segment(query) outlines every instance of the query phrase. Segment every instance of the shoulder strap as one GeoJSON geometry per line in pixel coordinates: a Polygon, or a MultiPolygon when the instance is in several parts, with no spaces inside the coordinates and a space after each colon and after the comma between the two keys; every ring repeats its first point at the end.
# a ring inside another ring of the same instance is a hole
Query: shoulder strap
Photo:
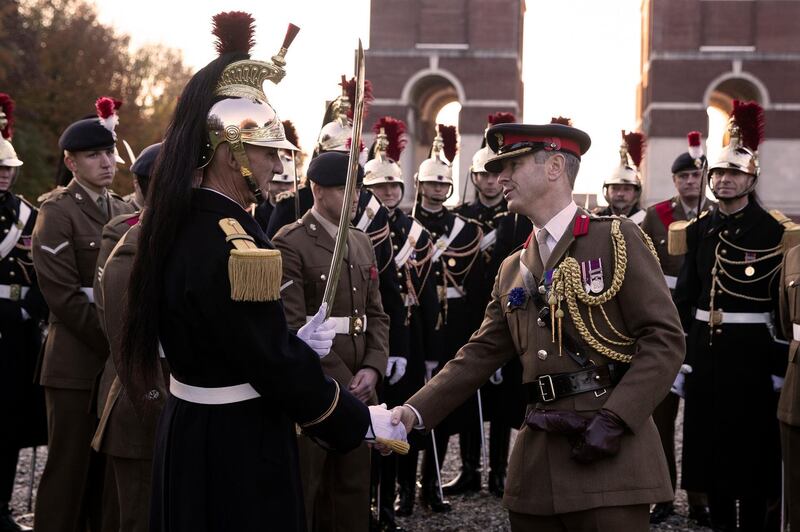
{"type": "Polygon", "coordinates": [[[367,205],[358,221],[355,225],[356,228],[363,232],[365,231],[380,208],[381,204],[377,197],[373,195],[370,199],[367,205]]]}
{"type": "Polygon", "coordinates": [[[432,258],[433,261],[437,261],[444,252],[455,239],[465,226],[466,222],[456,215],[453,227],[448,235],[443,235],[437,240],[432,258]]]}
{"type": "Polygon", "coordinates": [[[632,221],[638,225],[642,223],[644,220],[646,214],[646,210],[639,210],[631,216],[628,218],[632,221]]]}
{"type": "Polygon", "coordinates": [[[412,220],[412,225],[405,242],[401,249],[396,253],[394,258],[397,268],[400,268],[404,266],[411,256],[412,252],[422,233],[423,227],[420,223],[415,220],[412,220]]]}
{"type": "Polygon", "coordinates": [[[226,241],[233,243],[234,247],[230,252],[228,264],[229,279],[231,287],[231,299],[238,301],[273,301],[279,299],[282,274],[282,266],[280,250],[272,249],[266,249],[258,248],[252,236],[248,235],[239,222],[234,218],[224,218],[219,220],[219,225],[226,235],[226,241]]]}
{"type": "Polygon", "coordinates": [[[25,203],[27,202],[20,200],[20,210],[18,219],[16,223],[12,225],[7,235],[0,243],[0,260],[4,259],[16,245],[22,235],[22,232],[33,210],[25,203]]]}

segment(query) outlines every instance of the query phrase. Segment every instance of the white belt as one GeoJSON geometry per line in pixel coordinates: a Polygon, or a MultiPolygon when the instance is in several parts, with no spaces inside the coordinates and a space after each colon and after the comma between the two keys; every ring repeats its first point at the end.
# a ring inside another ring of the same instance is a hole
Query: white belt
{"type": "MultiPolygon", "coordinates": [[[[334,329],[336,334],[349,335],[360,334],[366,332],[367,328],[367,315],[362,316],[348,317],[331,317],[327,319],[335,325],[334,329]]],[[[306,324],[314,317],[312,316],[306,316],[306,324]]]]}
{"type": "Polygon", "coordinates": [[[497,231],[498,230],[494,229],[488,233],[485,233],[481,241],[480,246],[481,251],[484,251],[491,246],[494,245],[497,239],[497,231]]]}
{"type": "MultiPolygon", "coordinates": [[[[728,312],[717,311],[722,318],[720,322],[715,324],[771,324],[771,315],[769,312],[759,313],[750,313],[728,312]]],[[[701,309],[696,309],[695,318],[701,321],[708,322],[710,317],[709,311],[701,309]]]]}
{"type": "Polygon", "coordinates": [[[800,342],[800,324],[794,324],[794,322],[792,326],[793,330],[793,339],[796,341],[800,342]]]}
{"type": "Polygon", "coordinates": [[[664,275],[664,278],[669,289],[676,289],[677,280],[676,276],[664,275]]]}
{"type": "Polygon", "coordinates": [[[170,393],[174,396],[185,401],[194,403],[212,405],[228,404],[245,401],[260,397],[260,394],[248,383],[232,386],[213,388],[208,388],[192,386],[180,382],[170,375],[170,393]]]}
{"type": "Polygon", "coordinates": [[[455,299],[464,297],[463,287],[448,286],[446,292],[447,299],[455,299]]]}
{"type": "Polygon", "coordinates": [[[92,287],[81,287],[80,290],[84,293],[85,293],[90,302],[93,303],[95,302],[94,291],[92,287]]]}
{"type": "Polygon", "coordinates": [[[0,284],[0,299],[9,299],[13,301],[16,301],[24,298],[30,289],[30,288],[26,286],[14,285],[4,285],[0,284]],[[14,293],[12,298],[12,287],[14,293]]]}

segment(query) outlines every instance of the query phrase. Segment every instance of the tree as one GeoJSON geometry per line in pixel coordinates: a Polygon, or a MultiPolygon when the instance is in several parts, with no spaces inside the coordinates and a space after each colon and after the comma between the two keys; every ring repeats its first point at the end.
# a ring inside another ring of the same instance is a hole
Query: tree
{"type": "MultiPolygon", "coordinates": [[[[32,200],[54,186],[56,172],[62,156],[57,144],[60,133],[72,122],[95,113],[94,102],[98,96],[113,96],[125,102],[120,111],[120,123],[117,129],[118,138],[127,140],[136,152],[161,139],[172,115],[177,98],[191,75],[190,69],[184,65],[179,51],[158,45],[149,45],[136,50],[129,49],[130,38],[99,22],[95,8],[86,0],[14,0],[0,9],[0,91],[7,92],[16,100],[16,128],[13,143],[24,164],[16,190],[32,200]]],[[[124,194],[132,190],[128,156],[120,142],[119,149],[127,164],[118,168],[114,186],[116,191],[124,194]]]]}

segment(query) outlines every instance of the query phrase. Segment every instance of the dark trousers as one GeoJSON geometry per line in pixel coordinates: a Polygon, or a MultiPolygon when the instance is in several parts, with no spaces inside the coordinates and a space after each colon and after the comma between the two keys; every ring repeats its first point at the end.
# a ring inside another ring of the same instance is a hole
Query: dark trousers
{"type": "Polygon", "coordinates": [[[149,514],[152,477],[152,459],[132,459],[109,456],[113,468],[119,507],[119,532],[147,532],[149,528],[149,514]]]}
{"type": "Polygon", "coordinates": [[[653,420],[658,430],[666,459],[672,484],[673,492],[677,487],[677,475],[675,453],[675,424],[680,400],[679,396],[673,393],[669,393],[655,409],[652,414],[653,420]]]}
{"type": "Polygon", "coordinates": [[[298,442],[301,476],[308,527],[309,532],[367,532],[369,526],[370,458],[370,449],[364,444],[354,450],[344,454],[327,451],[305,436],[298,436],[298,442]]]}
{"type": "Polygon", "coordinates": [[[35,508],[35,529],[39,532],[55,532],[116,530],[118,514],[114,489],[104,490],[103,483],[112,470],[106,468],[104,457],[91,450],[90,445],[97,423],[95,414],[90,411],[91,395],[90,390],[76,390],[45,387],[45,399],[48,427],[48,457],[38,490],[35,508]]]}
{"type": "Polygon", "coordinates": [[[0,444],[0,512],[7,506],[11,499],[16,473],[19,450],[14,445],[9,445],[7,441],[2,441],[0,444]]]}
{"type": "Polygon", "coordinates": [[[783,498],[788,507],[785,516],[785,521],[791,525],[791,530],[800,530],[800,427],[793,426],[780,422],[784,475],[784,491],[783,498]]]}
{"type": "Polygon", "coordinates": [[[649,532],[649,504],[598,508],[584,511],[544,516],[518,513],[509,510],[509,516],[512,532],[649,532]]]}

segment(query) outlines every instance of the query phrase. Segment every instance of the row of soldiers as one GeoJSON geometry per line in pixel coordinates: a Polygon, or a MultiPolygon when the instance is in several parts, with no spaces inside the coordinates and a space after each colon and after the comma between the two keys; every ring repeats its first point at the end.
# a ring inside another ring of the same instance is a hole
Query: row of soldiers
{"type": "MultiPolygon", "coordinates": [[[[352,125],[352,84],[344,84],[342,95],[335,99],[307,173],[307,186],[286,193],[295,177],[297,142],[278,125],[270,161],[251,157],[247,164],[273,169],[269,186],[255,186],[255,198],[267,188],[269,199],[253,209],[249,220],[236,210],[237,192],[215,183],[220,168],[242,166],[234,148],[226,161],[215,151],[230,142],[214,135],[198,161],[204,177],[192,194],[199,213],[224,214],[238,223],[225,230],[225,245],[272,241],[282,257],[280,291],[287,326],[313,348],[315,342],[302,334],[322,303],[342,209],[350,209],[353,226],[328,323],[335,334],[331,345],[318,351],[326,375],[360,402],[402,405],[455,355],[479,326],[502,260],[533,237],[531,220],[508,211],[497,172],[485,166],[504,146],[542,144],[544,151],[583,155],[589,144],[564,118],[546,126],[518,126],[512,116],[492,115],[489,125],[501,131],[475,154],[470,174],[478,198],[454,212],[443,206],[453,192],[454,131],[439,125],[429,156],[418,169],[413,216],[400,210],[405,184],[399,163],[404,125],[388,116],[378,121],[368,162],[359,170],[360,192],[351,205],[342,205],[352,125]],[[525,127],[538,127],[552,136],[535,135],[525,127]]],[[[44,196],[40,211],[10,190],[22,164],[7,139],[0,145],[0,185],[4,210],[2,251],[3,352],[20,353],[2,362],[15,365],[13,375],[29,373],[41,340],[41,323],[49,322],[37,379],[44,388],[49,456],[37,497],[36,529],[146,530],[152,494],[155,529],[192,529],[194,521],[184,513],[199,503],[188,496],[208,489],[208,504],[234,508],[243,500],[223,477],[212,487],[202,475],[156,459],[152,488],[153,449],[177,445],[156,430],[157,418],[170,395],[203,405],[213,384],[191,370],[200,354],[186,346],[209,333],[187,316],[166,312],[157,340],[172,373],[160,370],[141,410],[125,385],[125,352],[127,289],[141,233],[140,213],[109,189],[116,167],[116,101],[100,99],[97,116],[78,121],[66,128],[59,141],[72,182],[44,196]]],[[[770,506],[779,496],[780,461],[774,388],[785,373],[786,347],[779,342],[797,321],[797,266],[785,252],[797,230],[788,219],[766,213],[752,195],[758,175],[757,152],[742,118],[733,113],[731,142],[720,162],[709,166],[692,143],[671,168],[678,195],[647,210],[643,221],[689,335],[686,362],[671,394],[655,410],[664,452],[671,457],[678,394],[687,395],[683,486],[693,491],[692,510],[697,520],[709,520],[719,529],[769,529],[770,506]],[[784,299],[784,335],[771,327],[779,292],[784,299]],[[720,206],[714,209],[703,197],[706,168],[720,206]],[[664,251],[688,254],[684,266],[664,251]]],[[[393,515],[409,515],[414,508],[418,451],[424,449],[420,501],[435,512],[451,509],[443,494],[479,491],[484,419],[490,421],[489,490],[503,497],[511,427],[521,427],[526,406],[550,402],[540,380],[524,373],[520,357],[511,357],[479,390],[445,418],[427,438],[419,437],[408,456],[372,457],[365,443],[342,455],[311,429],[297,437],[301,484],[286,491],[302,495],[303,521],[311,530],[367,530],[372,482],[382,530],[401,530],[393,515]],[[445,487],[438,480],[450,437],[459,434],[462,472],[445,487]],[[523,383],[541,387],[539,398],[526,397],[523,383]]],[[[210,306],[219,287],[207,284],[203,268],[192,278],[168,278],[166,308],[186,298],[197,306],[198,317],[220,311],[210,306]]],[[[618,185],[640,191],[636,138],[627,136],[620,167],[606,186],[609,203],[627,217],[618,185]]],[[[22,426],[37,418],[15,408],[25,396],[35,405],[36,390],[16,379],[5,405],[14,406],[13,433],[5,460],[31,441],[22,426]]],[[[781,410],[787,480],[796,479],[790,456],[796,443],[791,394],[797,393],[791,366],[781,410]]],[[[144,198],[161,145],[145,149],[133,164],[139,205],[157,206],[159,199],[144,198]]],[[[193,453],[218,460],[233,472],[258,449],[244,449],[240,457],[219,457],[220,450],[237,449],[218,432],[193,453]]],[[[601,294],[610,278],[600,260],[580,263],[586,294],[601,294]]],[[[540,228],[535,232],[543,267],[560,242],[540,228]]],[[[215,104],[221,120],[254,111],[229,98],[215,104]]],[[[173,406],[166,409],[167,422],[191,431],[191,412],[173,406]]],[[[176,260],[185,260],[204,245],[199,232],[205,219],[197,214],[198,236],[176,260]]],[[[671,511],[659,491],[653,516],[654,521],[671,511]]],[[[508,292],[508,313],[526,304],[508,292]]],[[[515,512],[524,505],[515,484],[515,512]]],[[[201,511],[195,518],[197,526],[209,526],[201,511]]],[[[237,322],[213,324],[236,332],[237,322]]],[[[6,526],[15,529],[6,505],[6,526]]],[[[546,361],[549,352],[538,350],[539,361],[546,361]]],[[[575,238],[587,234],[575,224],[575,238]]],[[[670,473],[675,490],[674,456],[670,473]]],[[[797,325],[791,352],[797,350],[797,325]]],[[[235,426],[239,412],[226,421],[235,426]]]]}

